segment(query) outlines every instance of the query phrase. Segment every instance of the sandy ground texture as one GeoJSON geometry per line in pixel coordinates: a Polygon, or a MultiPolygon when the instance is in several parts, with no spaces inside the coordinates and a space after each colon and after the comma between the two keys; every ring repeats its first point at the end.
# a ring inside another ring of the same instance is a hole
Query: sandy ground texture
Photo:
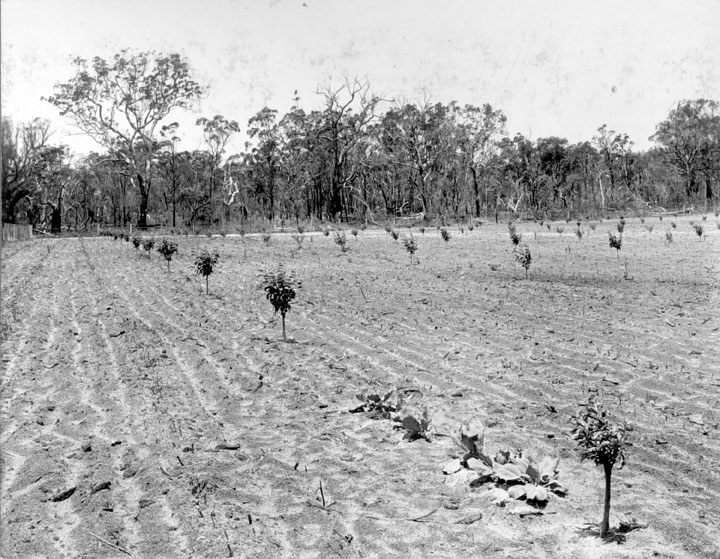
{"type": "Polygon", "coordinates": [[[241,238],[176,237],[180,250],[169,271],[158,253],[145,257],[128,243],[107,238],[37,240],[6,245],[2,252],[2,545],[2,558],[207,557],[283,557],[692,558],[720,557],[720,232],[711,214],[703,224],[707,234],[698,239],[687,218],[629,220],[619,255],[607,245],[614,221],[583,225],[583,239],[574,236],[575,223],[517,224],[534,257],[528,279],[514,261],[506,225],[483,224],[470,231],[453,228],[447,244],[434,228],[412,230],[418,246],[414,265],[402,245],[380,229],[347,234],[349,251],[342,253],[331,235],[305,234],[301,249],[289,233],[241,238]],[[468,476],[443,474],[443,465],[462,454],[448,435],[469,419],[485,423],[487,452],[507,449],[560,458],[558,480],[570,490],[565,498],[553,495],[543,509],[509,499],[493,484],[471,485],[468,476]],[[611,541],[597,538],[604,489],[602,469],[581,461],[569,435],[569,417],[592,395],[633,426],[625,467],[614,474],[611,541]],[[433,429],[431,440],[406,441],[394,421],[350,413],[360,392],[382,393],[397,389],[411,406],[428,409],[433,429]],[[289,344],[282,341],[280,322],[258,287],[259,274],[282,263],[304,281],[287,321],[289,344]],[[193,254],[206,247],[221,256],[207,296],[203,280],[193,272],[193,254]]]}

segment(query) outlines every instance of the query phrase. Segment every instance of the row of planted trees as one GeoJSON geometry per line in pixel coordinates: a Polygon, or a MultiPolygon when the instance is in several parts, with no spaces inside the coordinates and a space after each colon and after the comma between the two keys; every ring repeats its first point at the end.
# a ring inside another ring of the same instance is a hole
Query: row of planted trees
{"type": "Polygon", "coordinates": [[[487,104],[479,106],[450,103],[398,103],[373,94],[368,83],[355,80],[319,91],[320,107],[306,112],[297,97],[286,115],[265,107],[249,120],[246,131],[248,140],[242,153],[226,153],[231,137],[241,131],[239,124],[220,115],[196,120],[205,140],[203,150],[183,150],[178,124],[171,121],[176,111],[190,109],[206,90],[192,78],[189,63],[178,55],[122,52],[111,59],[75,60],[75,75],[47,98],[70,121],[94,139],[102,149],[84,157],[73,157],[66,147],[51,145],[48,124],[40,119],[24,125],[2,118],[3,182],[3,219],[59,229],[62,224],[79,227],[97,222],[116,225],[165,223],[172,226],[237,222],[256,217],[294,219],[360,219],[417,214],[454,217],[490,215],[506,211],[537,216],[589,214],[617,209],[712,203],[720,181],[720,110],[717,102],[704,99],[680,102],[656,128],[653,149],[637,152],[628,136],[601,126],[593,138],[574,144],[558,136],[533,139],[507,133],[505,113],[487,104]]]}

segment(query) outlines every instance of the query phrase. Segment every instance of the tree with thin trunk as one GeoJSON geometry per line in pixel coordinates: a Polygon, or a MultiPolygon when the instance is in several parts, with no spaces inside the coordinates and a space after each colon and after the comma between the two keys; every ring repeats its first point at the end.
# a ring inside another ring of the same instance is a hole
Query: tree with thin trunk
{"type": "Polygon", "coordinates": [[[214,272],[214,268],[217,264],[219,260],[219,253],[210,253],[206,251],[202,251],[196,258],[195,263],[195,267],[196,273],[201,275],[205,278],[206,284],[206,295],[209,294],[209,276],[214,272]]]}
{"type": "Polygon", "coordinates": [[[203,89],[191,76],[189,64],[178,54],[160,54],[153,52],[132,53],[125,48],[108,61],[96,56],[90,61],[79,57],[74,60],[75,75],[67,82],[55,85],[55,94],[46,99],[60,110],[61,116],[69,116],[77,127],[107,149],[130,170],[133,182],[139,193],[139,210],[138,227],[147,227],[147,214],[154,163],[162,145],[155,136],[159,125],[174,109],[189,109],[202,95],[203,89]]]}
{"type": "Polygon", "coordinates": [[[613,467],[618,463],[620,468],[624,465],[625,459],[624,455],[625,437],[630,428],[625,423],[619,424],[612,422],[601,405],[591,398],[587,403],[581,405],[581,410],[570,419],[574,425],[572,436],[579,448],[583,460],[593,460],[595,464],[603,466],[605,477],[605,490],[603,518],[600,527],[600,537],[607,538],[609,530],[609,520],[611,497],[611,482],[613,467]]]}
{"type": "Polygon", "coordinates": [[[290,311],[292,302],[296,296],[296,290],[301,287],[301,283],[294,275],[293,271],[287,272],[281,267],[275,271],[267,273],[263,275],[260,286],[266,292],[266,296],[272,305],[276,314],[281,313],[283,340],[287,341],[285,320],[286,314],[290,311]]]}

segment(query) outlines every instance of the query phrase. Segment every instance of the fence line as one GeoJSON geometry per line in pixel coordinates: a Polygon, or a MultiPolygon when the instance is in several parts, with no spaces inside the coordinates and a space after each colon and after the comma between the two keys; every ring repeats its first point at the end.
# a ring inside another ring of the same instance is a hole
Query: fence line
{"type": "Polygon", "coordinates": [[[2,226],[2,242],[27,240],[32,238],[32,225],[15,224],[3,223],[2,226]]]}

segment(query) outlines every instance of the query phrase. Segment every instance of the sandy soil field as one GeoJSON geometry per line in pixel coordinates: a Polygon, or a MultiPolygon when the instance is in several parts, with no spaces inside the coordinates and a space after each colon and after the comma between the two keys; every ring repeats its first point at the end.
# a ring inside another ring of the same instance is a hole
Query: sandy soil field
{"type": "Polygon", "coordinates": [[[126,242],[110,238],[38,239],[2,247],[2,487],[2,558],[209,557],[264,557],[711,558],[720,555],[720,232],[712,216],[674,219],[628,220],[619,255],[607,245],[615,220],[584,226],[582,241],[573,234],[574,223],[517,224],[534,257],[528,278],[514,261],[506,225],[483,224],[470,231],[451,228],[452,239],[445,244],[435,228],[412,230],[418,245],[417,264],[383,229],[348,235],[347,253],[321,233],[306,234],[301,249],[289,233],[239,238],[176,237],[180,250],[169,271],[157,251],[146,258],[126,242]],[[492,454],[504,449],[560,458],[558,480],[569,490],[566,497],[551,495],[544,509],[511,498],[495,483],[473,484],[466,472],[446,476],[442,466],[463,454],[449,435],[465,420],[485,424],[485,448],[492,454]],[[569,417],[592,395],[632,426],[626,466],[613,474],[612,540],[597,537],[604,489],[602,469],[581,460],[569,433],[569,417]],[[398,391],[410,407],[427,408],[433,424],[430,440],[405,440],[396,422],[349,411],[359,405],[356,394],[398,391]],[[280,321],[258,287],[259,275],[282,263],[304,282],[287,320],[289,343],[282,340],[280,321]],[[193,272],[194,254],[206,247],[221,256],[207,296],[203,279],[193,272]],[[707,234],[699,240],[688,220],[703,224],[707,234]]]}

